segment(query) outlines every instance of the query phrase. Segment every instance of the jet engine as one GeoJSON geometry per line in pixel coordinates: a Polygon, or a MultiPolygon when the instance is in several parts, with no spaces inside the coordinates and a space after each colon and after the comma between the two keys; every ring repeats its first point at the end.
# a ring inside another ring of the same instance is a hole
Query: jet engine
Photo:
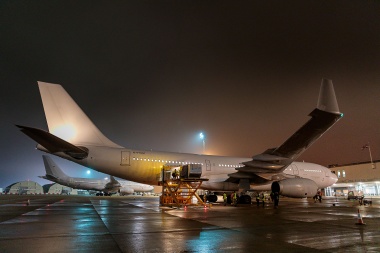
{"type": "Polygon", "coordinates": [[[275,192],[277,191],[281,195],[289,197],[297,198],[312,197],[317,193],[318,187],[315,182],[309,179],[301,178],[294,178],[292,179],[287,179],[279,181],[273,182],[271,186],[272,191],[275,192]]]}
{"type": "Polygon", "coordinates": [[[120,195],[122,195],[133,194],[134,192],[135,191],[131,188],[125,187],[121,187],[119,191],[120,195]]]}

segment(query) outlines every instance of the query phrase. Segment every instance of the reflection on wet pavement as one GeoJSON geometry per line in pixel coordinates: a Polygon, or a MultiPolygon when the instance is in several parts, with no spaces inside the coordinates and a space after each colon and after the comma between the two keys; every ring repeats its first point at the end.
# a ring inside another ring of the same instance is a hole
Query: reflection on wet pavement
{"type": "Polygon", "coordinates": [[[280,209],[274,209],[269,202],[266,207],[247,206],[225,207],[217,203],[210,208],[192,207],[178,209],[160,208],[157,197],[96,197],[74,196],[0,196],[0,252],[20,252],[26,249],[30,252],[198,252],[352,252],[380,252],[380,234],[378,230],[380,223],[380,199],[373,199],[373,206],[360,206],[355,202],[339,199],[326,199],[321,203],[315,203],[311,200],[289,199],[281,199],[280,209]],[[356,226],[358,208],[367,226],[356,226]],[[30,198],[30,206],[24,205],[26,198],[30,198]]]}

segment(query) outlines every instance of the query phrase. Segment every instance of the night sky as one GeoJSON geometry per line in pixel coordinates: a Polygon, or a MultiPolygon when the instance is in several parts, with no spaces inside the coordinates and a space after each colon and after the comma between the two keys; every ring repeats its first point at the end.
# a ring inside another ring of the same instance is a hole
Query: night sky
{"type": "MultiPolygon", "coordinates": [[[[309,119],[308,115],[316,106],[321,79],[328,78],[333,80],[340,109],[345,116],[298,159],[325,165],[369,161],[369,150],[360,151],[363,145],[370,142],[373,159],[380,159],[380,1],[203,1],[159,1],[155,0],[137,1],[11,1],[1,0],[0,5],[0,141],[0,188],[15,182],[30,179],[46,185],[47,181],[36,177],[45,174],[40,150],[35,150],[35,142],[19,131],[15,123],[48,130],[36,81],[41,81],[61,84],[106,136],[122,146],[139,149],[196,153],[202,153],[202,142],[197,138],[200,131],[206,134],[206,153],[218,155],[248,157],[280,145],[309,119]]],[[[52,158],[71,176],[85,176],[86,168],[56,157],[52,158]]],[[[105,175],[93,172],[91,178],[105,175]]]]}

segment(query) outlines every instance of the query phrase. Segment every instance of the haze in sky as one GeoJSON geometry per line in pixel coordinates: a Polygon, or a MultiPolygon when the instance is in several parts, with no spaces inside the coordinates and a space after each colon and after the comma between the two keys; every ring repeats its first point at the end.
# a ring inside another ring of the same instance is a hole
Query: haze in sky
{"type": "MultiPolygon", "coordinates": [[[[105,135],[122,146],[139,149],[196,153],[203,152],[202,141],[197,137],[202,130],[205,135],[205,152],[209,154],[244,157],[249,157],[281,144],[309,119],[308,114],[315,108],[322,77],[333,80],[340,109],[345,116],[298,159],[325,165],[370,161],[368,150],[360,150],[369,141],[374,161],[380,158],[380,70],[380,2],[376,1],[246,1],[237,3],[229,1],[16,1],[2,0],[0,4],[0,104],[0,188],[15,182],[30,179],[45,185],[48,181],[36,177],[44,174],[42,152],[35,150],[36,143],[19,131],[15,124],[47,129],[37,83],[41,81],[61,84],[105,135]]],[[[70,176],[84,176],[88,169],[54,156],[53,158],[70,176]]],[[[90,177],[104,177],[105,175],[93,172],[90,177]]]]}

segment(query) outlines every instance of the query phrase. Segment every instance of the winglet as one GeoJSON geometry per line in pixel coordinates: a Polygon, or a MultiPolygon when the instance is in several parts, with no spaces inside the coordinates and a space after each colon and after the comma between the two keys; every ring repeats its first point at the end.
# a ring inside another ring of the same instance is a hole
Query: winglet
{"type": "Polygon", "coordinates": [[[322,80],[317,107],[320,110],[332,113],[336,113],[340,114],[340,113],[333,85],[332,80],[328,79],[322,79],[322,80]]]}

